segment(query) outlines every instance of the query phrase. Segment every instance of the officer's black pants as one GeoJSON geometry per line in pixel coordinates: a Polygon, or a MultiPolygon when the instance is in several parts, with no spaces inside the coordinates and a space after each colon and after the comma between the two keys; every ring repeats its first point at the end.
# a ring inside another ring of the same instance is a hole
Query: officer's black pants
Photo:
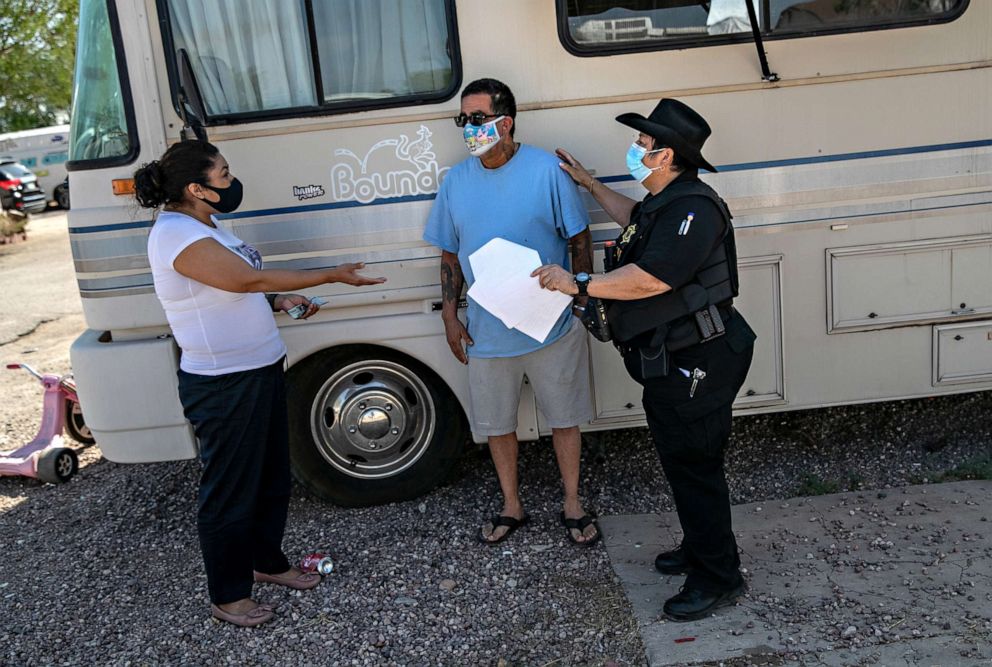
{"type": "Polygon", "coordinates": [[[647,420],[664,471],[670,485],[683,532],[683,547],[691,565],[685,586],[712,592],[724,592],[742,583],[737,545],[732,529],[729,496],[724,470],[724,453],[731,433],[732,403],[746,376],[753,354],[753,339],[749,335],[725,337],[672,354],[670,373],[666,377],[643,379],[639,352],[635,350],[624,357],[628,373],[644,387],[643,400],[647,420]],[[699,381],[693,397],[689,396],[692,381],[679,370],[692,371],[696,368],[706,371],[706,378],[699,381]]]}
{"type": "Polygon", "coordinates": [[[186,417],[192,424],[199,444],[202,467],[198,504],[198,532],[207,575],[209,596],[213,604],[224,604],[251,596],[254,570],[271,574],[285,572],[290,566],[281,548],[290,496],[287,408],[283,374],[283,362],[281,358],[277,363],[263,368],[214,376],[195,375],[179,370],[179,393],[186,417]]]}

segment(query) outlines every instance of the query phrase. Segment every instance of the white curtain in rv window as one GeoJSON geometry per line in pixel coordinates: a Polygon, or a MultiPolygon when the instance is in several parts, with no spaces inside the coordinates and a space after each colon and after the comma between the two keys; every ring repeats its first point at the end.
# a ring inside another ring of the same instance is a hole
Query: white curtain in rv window
{"type": "Polygon", "coordinates": [[[726,34],[751,31],[751,25],[746,0],[711,0],[706,22],[708,34],[726,34]]]}
{"type": "Polygon", "coordinates": [[[301,2],[265,0],[169,0],[174,47],[187,49],[208,114],[215,115],[316,105],[305,10],[301,2]]]}
{"type": "Polygon", "coordinates": [[[452,71],[447,45],[448,31],[444,0],[313,0],[313,8],[324,97],[329,102],[351,99],[373,99],[441,91],[450,86],[452,71]]]}

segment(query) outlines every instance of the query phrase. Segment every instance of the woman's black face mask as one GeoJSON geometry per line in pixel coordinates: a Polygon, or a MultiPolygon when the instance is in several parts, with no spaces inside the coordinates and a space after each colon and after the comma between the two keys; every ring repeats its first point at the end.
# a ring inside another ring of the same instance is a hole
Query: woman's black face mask
{"type": "Polygon", "coordinates": [[[220,213],[230,213],[237,209],[241,204],[243,197],[243,187],[241,182],[237,178],[233,178],[230,186],[226,188],[217,188],[205,183],[199,183],[201,186],[213,191],[220,197],[219,202],[212,202],[203,198],[200,200],[207,203],[220,213]]]}

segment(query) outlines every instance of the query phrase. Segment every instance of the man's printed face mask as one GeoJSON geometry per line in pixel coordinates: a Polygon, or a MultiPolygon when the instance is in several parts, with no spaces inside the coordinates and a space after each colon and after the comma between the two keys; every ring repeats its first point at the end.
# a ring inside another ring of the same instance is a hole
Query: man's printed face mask
{"type": "Polygon", "coordinates": [[[500,141],[501,137],[496,124],[506,116],[499,116],[498,118],[479,126],[470,124],[466,124],[463,129],[463,137],[467,148],[472,156],[480,157],[486,153],[500,141]]]}

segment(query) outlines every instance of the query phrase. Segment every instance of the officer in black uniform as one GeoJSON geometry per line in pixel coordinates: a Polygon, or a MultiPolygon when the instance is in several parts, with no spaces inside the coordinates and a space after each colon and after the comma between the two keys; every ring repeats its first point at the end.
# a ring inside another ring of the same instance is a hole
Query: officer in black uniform
{"type": "Polygon", "coordinates": [[[731,305],[738,288],[736,251],[730,212],[721,198],[698,178],[698,168],[716,171],[700,152],[711,131],[705,120],[691,108],[675,99],[663,99],[647,118],[630,112],[616,119],[640,132],[627,154],[628,170],[650,193],[639,203],[602,185],[568,152],[558,149],[562,168],[584,187],[624,229],[606,258],[607,273],[574,275],[555,265],[545,265],[534,272],[544,288],[603,300],[614,343],[621,352],[629,375],[644,387],[643,400],[647,421],[672,492],[683,532],[680,548],[657,555],[655,567],[664,574],[687,574],[684,587],[664,604],[665,615],[677,620],[695,620],[734,600],[744,591],[737,546],[732,529],[729,496],[724,470],[724,453],[731,432],[732,404],[749,370],[755,335],[745,320],[731,305]]]}

